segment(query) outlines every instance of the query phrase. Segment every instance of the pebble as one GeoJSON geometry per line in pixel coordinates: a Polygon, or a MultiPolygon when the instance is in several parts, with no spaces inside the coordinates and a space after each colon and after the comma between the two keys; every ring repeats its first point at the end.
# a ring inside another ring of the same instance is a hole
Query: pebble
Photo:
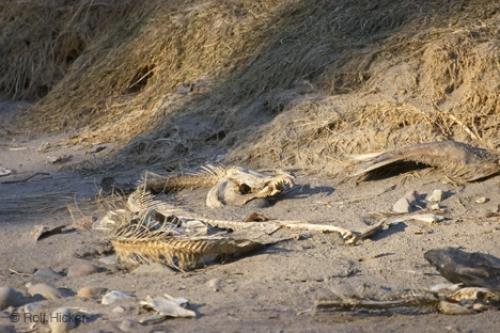
{"type": "Polygon", "coordinates": [[[108,288],[96,287],[90,287],[87,286],[80,288],[77,293],[77,296],[81,298],[96,298],[100,297],[106,293],[107,289],[108,288]]]}
{"type": "Polygon", "coordinates": [[[124,332],[136,331],[138,327],[138,322],[135,321],[130,319],[126,319],[121,322],[119,326],[119,329],[124,332]]]}
{"type": "Polygon", "coordinates": [[[26,302],[24,301],[26,300],[23,294],[15,289],[14,288],[6,287],[0,287],[0,310],[4,310],[10,306],[12,306],[16,307],[21,305],[26,302]]]}
{"type": "Polygon", "coordinates": [[[393,205],[392,210],[393,212],[400,213],[409,213],[411,210],[411,205],[409,201],[404,197],[402,198],[401,198],[393,205]]]}
{"type": "Polygon", "coordinates": [[[50,268],[42,268],[37,270],[33,275],[42,279],[53,280],[61,279],[62,275],[55,271],[49,267],[50,268]]]}
{"type": "Polygon", "coordinates": [[[31,296],[39,295],[48,300],[56,300],[62,298],[63,298],[63,293],[62,295],[61,291],[54,287],[45,283],[34,284],[28,283],[26,285],[28,292],[31,296]]]}
{"type": "Polygon", "coordinates": [[[112,313],[119,314],[121,314],[125,312],[127,310],[122,306],[116,306],[116,307],[112,309],[112,313]]]}
{"type": "Polygon", "coordinates": [[[114,290],[108,292],[102,297],[101,302],[102,304],[107,305],[112,304],[119,301],[130,301],[136,299],[125,292],[114,290]]]}
{"type": "Polygon", "coordinates": [[[427,200],[430,202],[437,203],[441,202],[444,198],[444,193],[443,191],[439,189],[435,189],[432,193],[428,198],[427,200]]]}
{"type": "Polygon", "coordinates": [[[76,327],[75,316],[71,309],[64,307],[60,307],[52,312],[49,319],[49,326],[51,330],[51,333],[63,333],[68,332],[72,329],[76,327]]]}
{"type": "Polygon", "coordinates": [[[220,291],[222,282],[220,279],[215,278],[207,281],[206,285],[211,289],[216,292],[220,291]]]}
{"type": "Polygon", "coordinates": [[[1,167],[0,168],[0,177],[5,176],[12,174],[12,170],[1,167]]]}
{"type": "Polygon", "coordinates": [[[71,265],[68,269],[67,276],[70,277],[76,277],[87,276],[98,272],[102,269],[101,268],[89,262],[85,261],[80,261],[71,265]]]}

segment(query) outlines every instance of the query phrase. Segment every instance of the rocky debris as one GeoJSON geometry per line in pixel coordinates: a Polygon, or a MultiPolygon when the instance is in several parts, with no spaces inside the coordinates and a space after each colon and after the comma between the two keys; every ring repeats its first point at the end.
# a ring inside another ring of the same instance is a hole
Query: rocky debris
{"type": "Polygon", "coordinates": [[[11,306],[16,307],[20,306],[26,302],[26,297],[20,292],[13,288],[7,287],[0,287],[0,310],[3,310],[11,306]]]}
{"type": "Polygon", "coordinates": [[[73,158],[73,156],[69,154],[62,154],[64,155],[52,156],[47,157],[47,162],[51,164],[60,164],[68,162],[73,158]]]}
{"type": "Polygon", "coordinates": [[[106,293],[107,289],[108,288],[96,287],[89,287],[85,286],[85,287],[80,288],[77,293],[77,296],[81,298],[97,298],[102,296],[106,293]]]}
{"type": "Polygon", "coordinates": [[[42,268],[37,270],[34,274],[34,276],[45,280],[55,280],[60,279],[63,275],[53,270],[53,269],[49,267],[47,268],[42,268]]]}
{"type": "Polygon", "coordinates": [[[55,226],[55,227],[43,225],[38,225],[34,227],[30,233],[34,241],[37,241],[48,237],[53,235],[62,233],[64,229],[65,229],[67,225],[65,224],[63,225],[55,226]]]}
{"type": "Polygon", "coordinates": [[[77,314],[73,312],[70,308],[64,307],[60,307],[52,312],[49,318],[49,326],[52,333],[65,333],[69,331],[77,326],[77,322],[76,320],[77,314]]]}
{"type": "Polygon", "coordinates": [[[140,302],[142,307],[147,309],[151,309],[157,312],[160,316],[177,317],[196,317],[196,313],[192,310],[186,308],[189,302],[187,299],[181,298],[175,298],[165,293],[164,296],[158,296],[154,298],[148,295],[145,300],[140,302]]]}
{"type": "Polygon", "coordinates": [[[500,291],[500,258],[495,257],[490,255],[477,252],[469,253],[459,249],[450,247],[442,249],[435,249],[428,251],[424,254],[425,259],[436,268],[443,277],[453,283],[461,283],[465,286],[490,288],[489,289],[500,291]]]}
{"type": "Polygon", "coordinates": [[[63,293],[58,289],[50,285],[45,283],[41,283],[35,284],[27,283],[26,286],[29,294],[32,296],[40,295],[42,297],[48,300],[55,300],[60,299],[64,297],[63,293]]]}
{"type": "Polygon", "coordinates": [[[87,261],[78,261],[70,266],[68,269],[67,274],[68,277],[77,277],[86,276],[102,271],[102,268],[95,265],[87,261]]]}
{"type": "Polygon", "coordinates": [[[441,202],[444,198],[444,193],[443,191],[439,189],[435,189],[432,193],[427,199],[427,201],[433,203],[437,203],[441,202]]]}
{"type": "Polygon", "coordinates": [[[0,177],[7,176],[11,174],[12,174],[12,170],[1,167],[0,168],[0,177]]]}
{"type": "Polygon", "coordinates": [[[131,301],[136,299],[132,296],[127,293],[121,291],[113,290],[108,292],[102,297],[101,302],[103,305],[107,305],[112,304],[118,302],[131,301]]]}

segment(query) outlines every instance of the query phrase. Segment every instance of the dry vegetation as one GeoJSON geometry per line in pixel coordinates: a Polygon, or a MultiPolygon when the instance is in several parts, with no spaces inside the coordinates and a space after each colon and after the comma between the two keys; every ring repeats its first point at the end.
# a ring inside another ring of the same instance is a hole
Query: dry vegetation
{"type": "Polygon", "coordinates": [[[493,1],[393,1],[389,0],[289,1],[130,1],[55,0],[51,1],[19,1],[0,4],[0,93],[9,98],[36,100],[34,106],[18,120],[28,128],[54,131],[78,129],[70,143],[99,143],[118,140],[124,142],[124,155],[143,162],[159,162],[173,168],[186,161],[203,160],[220,154],[227,160],[251,164],[289,166],[334,172],[342,166],[345,155],[437,139],[451,138],[494,149],[500,148],[499,63],[499,6],[493,1]]]}

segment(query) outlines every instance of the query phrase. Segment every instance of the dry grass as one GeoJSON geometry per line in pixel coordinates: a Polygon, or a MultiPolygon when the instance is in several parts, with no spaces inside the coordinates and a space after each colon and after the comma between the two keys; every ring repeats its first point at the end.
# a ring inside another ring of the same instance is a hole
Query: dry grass
{"type": "Polygon", "coordinates": [[[0,50],[0,93],[13,98],[41,98],[21,120],[27,126],[44,130],[79,129],[71,143],[97,143],[119,140],[133,140],[126,151],[133,159],[143,162],[167,161],[175,166],[177,160],[199,158],[202,164],[215,153],[225,154],[226,160],[270,166],[291,166],[335,172],[341,170],[344,155],[445,138],[452,138],[495,149],[499,148],[500,112],[498,90],[500,74],[498,32],[498,5],[490,1],[393,1],[389,0],[329,1],[271,0],[205,1],[150,1],[145,4],[132,1],[54,0],[50,2],[18,2],[0,7],[0,50]],[[27,35],[33,41],[23,50],[18,49],[27,35]]]}

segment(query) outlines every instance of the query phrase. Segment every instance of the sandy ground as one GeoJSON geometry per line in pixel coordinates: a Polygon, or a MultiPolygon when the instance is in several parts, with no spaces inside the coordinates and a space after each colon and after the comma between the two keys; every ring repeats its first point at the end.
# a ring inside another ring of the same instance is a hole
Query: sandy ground
{"type": "MultiPolygon", "coordinates": [[[[134,165],[89,173],[83,166],[113,156],[115,147],[107,144],[104,150],[96,152],[96,147],[39,149],[58,140],[61,136],[34,138],[26,134],[3,133],[0,139],[0,166],[15,171],[12,175],[0,178],[0,286],[8,286],[26,292],[25,283],[43,282],[75,291],[84,286],[93,286],[129,292],[139,299],[164,293],[189,299],[199,316],[194,319],[170,319],[161,323],[129,329],[140,332],[318,332],[495,332],[500,326],[500,312],[490,311],[470,316],[448,316],[435,314],[362,317],[335,315],[314,315],[313,307],[315,299],[331,297],[335,292],[353,290],[366,294],[382,295],[407,288],[426,288],[446,281],[422,257],[426,250],[447,246],[459,246],[471,251],[482,251],[500,257],[500,220],[489,212],[497,212],[500,201],[500,177],[462,187],[443,183],[439,175],[428,171],[355,185],[350,182],[339,184],[338,180],[298,172],[298,188],[270,207],[259,209],[252,206],[241,208],[230,207],[215,211],[204,208],[204,190],[183,191],[174,195],[177,201],[206,216],[240,219],[257,210],[269,217],[283,219],[302,219],[334,224],[360,230],[366,227],[361,218],[372,212],[388,212],[395,201],[412,189],[423,195],[438,189],[446,190],[447,197],[442,203],[448,210],[446,222],[431,225],[415,222],[401,222],[355,246],[345,246],[338,235],[283,231],[291,235],[302,235],[301,239],[281,243],[254,255],[232,262],[188,273],[149,269],[137,272],[121,271],[100,261],[105,244],[102,236],[93,231],[75,231],[56,235],[34,242],[30,233],[36,224],[55,225],[72,222],[65,205],[77,201],[85,215],[101,216],[103,211],[93,202],[103,176],[112,176],[123,181],[135,182],[143,169],[134,165]],[[107,269],[102,272],[82,277],[49,279],[33,275],[37,270],[49,267],[58,272],[65,272],[70,265],[78,261],[79,256],[107,269]],[[49,164],[47,158],[71,153],[71,161],[60,164],[49,164]],[[23,179],[38,172],[42,173],[25,182],[3,183],[23,179]],[[474,201],[483,195],[489,200],[480,205],[474,201]]],[[[43,306],[50,311],[60,306],[76,306],[99,315],[78,327],[71,332],[119,332],[124,320],[144,317],[137,310],[137,302],[123,313],[112,313],[115,305],[105,306],[95,301],[72,296],[54,301],[43,301],[43,306]]],[[[28,330],[30,322],[25,320],[14,324],[5,312],[0,318],[0,325],[15,325],[19,331],[28,330]]],[[[5,106],[0,113],[1,124],[7,124],[11,113],[5,106]]]]}

